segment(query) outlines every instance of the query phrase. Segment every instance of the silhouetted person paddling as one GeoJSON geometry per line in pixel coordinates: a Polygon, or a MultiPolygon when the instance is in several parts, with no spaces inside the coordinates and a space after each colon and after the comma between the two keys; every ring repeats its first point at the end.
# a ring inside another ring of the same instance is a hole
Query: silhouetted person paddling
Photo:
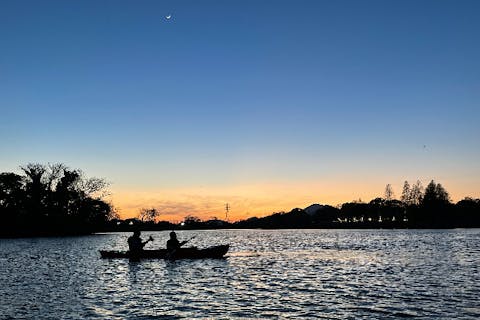
{"type": "Polygon", "coordinates": [[[170,238],[167,242],[167,249],[171,252],[175,251],[181,247],[183,245],[189,241],[178,242],[180,241],[178,240],[175,232],[173,231],[171,232],[170,233],[170,238]]]}
{"type": "Polygon", "coordinates": [[[140,238],[141,233],[139,230],[135,230],[132,236],[129,237],[128,240],[129,249],[130,253],[134,254],[138,253],[142,251],[144,246],[150,241],[153,241],[153,239],[150,235],[149,239],[143,242],[142,241],[141,236],[140,238]]]}

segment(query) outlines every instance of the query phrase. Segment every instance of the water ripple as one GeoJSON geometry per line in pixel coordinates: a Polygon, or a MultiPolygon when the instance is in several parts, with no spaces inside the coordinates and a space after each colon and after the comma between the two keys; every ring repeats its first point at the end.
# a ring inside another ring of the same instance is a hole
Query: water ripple
{"type": "MultiPolygon", "coordinates": [[[[126,319],[178,319],[182,318],[201,319],[211,318],[216,319],[266,318],[279,319],[393,319],[404,318],[427,319],[479,319],[478,297],[480,293],[480,279],[478,262],[480,257],[480,230],[219,230],[215,231],[179,232],[179,238],[188,238],[197,234],[194,245],[201,247],[221,243],[231,243],[231,251],[225,260],[190,260],[176,261],[148,260],[133,262],[126,260],[105,260],[99,258],[98,249],[124,249],[128,235],[121,233],[71,238],[17,239],[0,239],[0,294],[2,301],[0,308],[0,319],[59,319],[126,319]]],[[[156,238],[155,246],[168,238],[168,232],[147,232],[142,236],[156,238]]]]}

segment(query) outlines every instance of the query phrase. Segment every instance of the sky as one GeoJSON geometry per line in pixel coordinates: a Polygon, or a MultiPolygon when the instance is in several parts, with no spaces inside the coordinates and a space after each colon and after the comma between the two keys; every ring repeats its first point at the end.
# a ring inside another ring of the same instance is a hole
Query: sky
{"type": "Polygon", "coordinates": [[[0,172],[19,172],[19,166],[30,162],[63,163],[110,182],[110,200],[123,218],[135,217],[142,207],[156,207],[164,220],[179,221],[188,215],[225,218],[225,202],[231,206],[228,219],[235,220],[306,207],[313,203],[334,205],[360,199],[367,201],[383,194],[386,183],[391,184],[398,198],[404,181],[428,183],[432,179],[444,185],[454,202],[466,196],[480,198],[480,18],[480,1],[392,1],[105,1],[0,1],[0,172]]]}

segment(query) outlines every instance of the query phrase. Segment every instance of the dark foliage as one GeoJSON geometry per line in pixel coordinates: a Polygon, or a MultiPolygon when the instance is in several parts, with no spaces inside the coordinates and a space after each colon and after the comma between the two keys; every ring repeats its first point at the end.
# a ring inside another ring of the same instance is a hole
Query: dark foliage
{"type": "Polygon", "coordinates": [[[85,234],[101,229],[115,214],[110,204],[102,200],[102,192],[107,184],[104,180],[95,178],[87,179],[80,170],[72,170],[62,164],[45,165],[35,163],[31,163],[21,167],[23,175],[12,173],[0,173],[0,236],[6,237],[27,236],[58,235],[85,234]]]}
{"type": "Polygon", "coordinates": [[[238,228],[432,228],[480,227],[480,199],[466,198],[455,204],[451,203],[448,193],[441,185],[431,181],[424,191],[419,181],[411,188],[406,181],[402,193],[402,201],[392,199],[393,191],[389,190],[390,199],[376,198],[367,203],[361,201],[345,203],[337,208],[331,206],[315,204],[305,209],[296,208],[289,212],[281,212],[260,218],[254,217],[233,223],[216,219],[204,221],[194,216],[187,216],[181,225],[163,221],[156,222],[159,212],[154,208],[141,210],[139,219],[119,220],[110,204],[102,200],[106,184],[103,179],[85,178],[80,170],[72,170],[61,164],[49,165],[29,164],[21,168],[24,174],[0,173],[0,236],[64,235],[83,234],[98,231],[132,231],[138,229],[149,230],[196,229],[238,228]]]}

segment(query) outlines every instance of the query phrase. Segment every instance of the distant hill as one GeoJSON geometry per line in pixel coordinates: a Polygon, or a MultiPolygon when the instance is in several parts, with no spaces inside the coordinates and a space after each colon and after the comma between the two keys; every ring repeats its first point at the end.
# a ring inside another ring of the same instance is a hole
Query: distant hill
{"type": "Polygon", "coordinates": [[[318,211],[322,210],[325,206],[318,204],[313,204],[302,210],[306,211],[304,212],[311,216],[315,215],[318,211]]]}

